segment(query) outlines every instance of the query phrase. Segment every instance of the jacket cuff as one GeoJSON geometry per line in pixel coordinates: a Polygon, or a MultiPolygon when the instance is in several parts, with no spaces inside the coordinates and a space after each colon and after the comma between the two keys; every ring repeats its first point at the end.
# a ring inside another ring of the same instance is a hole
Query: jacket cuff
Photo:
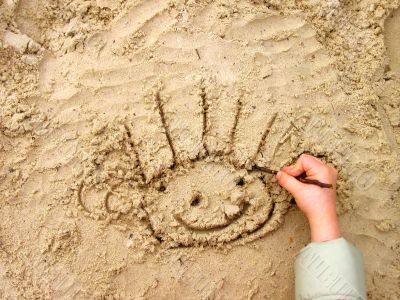
{"type": "Polygon", "coordinates": [[[366,299],[365,284],[365,278],[363,267],[363,261],[361,252],[343,238],[320,243],[311,243],[301,250],[296,258],[295,267],[295,289],[296,299],[366,299]]]}

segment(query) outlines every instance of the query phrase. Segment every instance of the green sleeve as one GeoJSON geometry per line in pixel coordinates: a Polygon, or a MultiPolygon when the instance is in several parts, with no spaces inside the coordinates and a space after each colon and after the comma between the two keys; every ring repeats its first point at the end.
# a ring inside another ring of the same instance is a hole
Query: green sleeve
{"type": "Polygon", "coordinates": [[[340,299],[347,300],[366,299],[365,282],[363,266],[363,261],[361,252],[343,238],[340,238],[335,240],[318,243],[311,243],[301,250],[296,259],[295,266],[295,300],[305,299],[334,300],[340,299]]]}

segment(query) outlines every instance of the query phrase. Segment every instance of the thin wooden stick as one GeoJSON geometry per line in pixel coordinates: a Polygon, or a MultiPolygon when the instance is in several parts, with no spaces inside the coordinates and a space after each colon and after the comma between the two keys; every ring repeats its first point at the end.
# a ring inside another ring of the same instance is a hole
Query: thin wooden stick
{"type": "Polygon", "coordinates": [[[316,185],[322,188],[333,188],[333,185],[331,184],[324,183],[317,180],[308,179],[297,176],[296,179],[303,183],[316,185]]]}
{"type": "Polygon", "coordinates": [[[274,170],[273,170],[269,168],[257,166],[258,165],[254,165],[253,168],[254,169],[267,173],[275,175],[279,172],[274,170]]]}
{"type": "MultiPolygon", "coordinates": [[[[322,188],[333,188],[333,185],[331,184],[324,183],[317,180],[315,180],[304,178],[305,174],[304,174],[294,177],[301,182],[307,184],[312,184],[318,186],[322,188]]],[[[253,169],[257,170],[270,174],[276,175],[279,172],[277,171],[266,167],[262,167],[255,165],[254,164],[253,169]]]]}

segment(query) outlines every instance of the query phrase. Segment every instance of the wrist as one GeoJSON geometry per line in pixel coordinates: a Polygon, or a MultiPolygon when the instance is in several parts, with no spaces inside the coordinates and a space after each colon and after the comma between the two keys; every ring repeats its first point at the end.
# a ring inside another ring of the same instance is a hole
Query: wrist
{"type": "Polygon", "coordinates": [[[321,215],[315,218],[309,218],[309,222],[311,234],[311,242],[321,242],[333,240],[341,237],[340,227],[339,226],[338,220],[336,213],[330,216],[321,215]]]}

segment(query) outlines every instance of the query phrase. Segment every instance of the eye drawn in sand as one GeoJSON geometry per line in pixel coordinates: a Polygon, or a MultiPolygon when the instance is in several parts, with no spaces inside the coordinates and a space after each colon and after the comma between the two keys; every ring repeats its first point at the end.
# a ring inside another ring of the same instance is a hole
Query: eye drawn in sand
{"type": "MultiPolygon", "coordinates": [[[[105,45],[94,57],[90,42],[85,56],[75,58],[82,65],[81,72],[66,72],[65,83],[54,80],[59,65],[65,66],[63,58],[48,60],[46,80],[42,81],[42,89],[67,109],[69,105],[84,104],[80,108],[95,115],[91,134],[86,135],[83,147],[89,149],[83,163],[85,169],[77,189],[78,206],[90,216],[99,219],[117,219],[123,216],[139,215],[157,239],[172,246],[212,245],[257,238],[279,227],[288,206],[287,195],[270,176],[248,171],[255,165],[279,168],[290,161],[302,136],[302,129],[313,112],[331,110],[329,99],[344,97],[335,87],[336,73],[331,65],[332,61],[316,38],[314,30],[299,16],[269,15],[245,19],[232,19],[225,29],[224,38],[200,32],[191,33],[172,30],[168,27],[143,37],[142,47],[131,49],[129,60],[116,56],[106,31],[97,37],[105,45]]],[[[118,41],[123,43],[124,38],[119,36],[118,41]]]]}

